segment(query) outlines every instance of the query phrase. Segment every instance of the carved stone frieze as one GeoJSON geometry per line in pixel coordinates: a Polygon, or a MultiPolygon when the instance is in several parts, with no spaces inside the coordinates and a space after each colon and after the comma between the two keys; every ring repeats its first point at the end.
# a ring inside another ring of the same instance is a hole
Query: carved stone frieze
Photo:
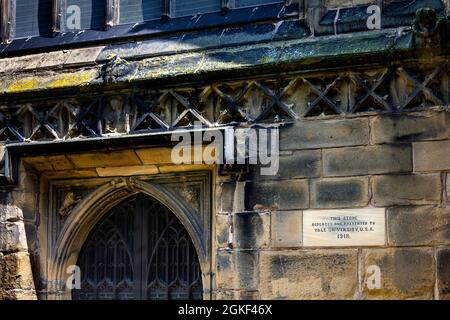
{"type": "Polygon", "coordinates": [[[138,134],[159,131],[168,131],[180,128],[188,128],[198,121],[206,127],[217,127],[238,123],[262,123],[291,122],[301,118],[308,118],[326,115],[347,115],[371,111],[382,112],[399,112],[413,109],[447,105],[449,101],[449,66],[447,61],[434,61],[433,63],[363,69],[344,70],[317,74],[305,74],[283,78],[251,80],[217,83],[201,87],[194,87],[147,90],[119,94],[85,95],[64,99],[29,102],[24,104],[16,103],[0,106],[0,142],[23,141],[56,141],[114,135],[138,134]]]}

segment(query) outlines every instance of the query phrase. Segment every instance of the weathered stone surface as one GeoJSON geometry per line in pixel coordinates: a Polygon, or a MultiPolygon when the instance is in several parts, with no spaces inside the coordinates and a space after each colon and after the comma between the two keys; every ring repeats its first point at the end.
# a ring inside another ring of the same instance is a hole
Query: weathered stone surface
{"type": "Polygon", "coordinates": [[[318,150],[309,150],[305,151],[294,151],[292,155],[280,157],[279,172],[279,177],[283,179],[305,178],[310,177],[316,177],[320,176],[321,172],[321,152],[318,150]]]}
{"type": "Polygon", "coordinates": [[[439,174],[429,174],[427,175],[400,175],[378,176],[373,177],[373,183],[372,187],[373,195],[373,204],[377,206],[406,205],[437,204],[440,202],[441,194],[441,182],[439,174]]]}
{"type": "Polygon", "coordinates": [[[353,298],[356,293],[358,285],[357,270],[357,249],[342,249],[340,250],[323,250],[279,251],[265,251],[261,252],[261,261],[260,270],[261,286],[260,290],[262,299],[344,299],[353,298]]]}
{"type": "Polygon", "coordinates": [[[446,185],[446,191],[447,201],[450,201],[450,174],[447,174],[446,185]]]}
{"type": "Polygon", "coordinates": [[[114,167],[96,168],[98,176],[102,177],[125,176],[142,175],[147,174],[155,174],[159,173],[158,167],[154,165],[144,165],[140,166],[136,166],[118,167],[114,167]]]}
{"type": "Polygon", "coordinates": [[[298,247],[302,246],[302,211],[278,211],[271,214],[271,247],[298,247]]]}
{"type": "Polygon", "coordinates": [[[146,165],[163,164],[171,164],[173,163],[171,159],[171,149],[169,148],[151,148],[149,149],[144,149],[136,150],[136,153],[142,162],[142,163],[146,165]]]}
{"type": "Polygon", "coordinates": [[[36,217],[36,213],[38,210],[38,204],[39,194],[36,190],[31,187],[27,187],[26,191],[16,191],[11,193],[11,199],[13,200],[11,203],[22,211],[22,215],[25,221],[35,221],[36,217]]]}
{"type": "Polygon", "coordinates": [[[14,288],[15,265],[11,263],[12,259],[6,256],[0,252],[0,300],[11,300],[15,297],[11,294],[8,291],[14,288]]]}
{"type": "Polygon", "coordinates": [[[450,247],[442,247],[437,250],[437,283],[439,299],[450,300],[450,247]]]}
{"type": "Polygon", "coordinates": [[[40,67],[46,56],[46,53],[37,53],[39,54],[34,54],[17,57],[8,58],[4,59],[0,59],[0,73],[9,73],[20,70],[21,71],[28,70],[32,70],[40,67]]]}
{"type": "MultiPolygon", "coordinates": [[[[251,26],[246,25],[228,26],[222,29],[215,29],[183,34],[176,36],[170,35],[166,37],[161,36],[156,38],[139,41],[135,43],[119,44],[110,44],[102,52],[96,61],[100,62],[106,60],[107,56],[111,54],[117,54],[124,59],[146,56],[153,56],[170,55],[177,53],[195,50],[221,47],[226,46],[244,45],[250,42],[266,42],[274,39],[279,40],[292,38],[293,33],[297,37],[303,37],[308,35],[309,31],[304,24],[300,24],[289,20],[282,20],[280,23],[274,24],[270,22],[255,24],[251,26]]],[[[195,21],[190,27],[195,27],[196,23],[195,21]]]]}
{"type": "Polygon", "coordinates": [[[38,249],[37,236],[37,227],[35,223],[34,222],[30,222],[24,221],[24,225],[26,238],[28,250],[29,252],[33,252],[33,251],[38,249]]]}
{"type": "MultiPolygon", "coordinates": [[[[296,38],[300,35],[300,39],[295,39],[285,42],[286,37],[292,37],[292,34],[286,35],[279,41],[272,41],[269,46],[265,43],[237,47],[233,46],[229,47],[170,55],[156,56],[152,55],[140,61],[140,72],[124,81],[155,79],[161,79],[167,76],[173,78],[180,75],[194,76],[200,73],[214,72],[218,74],[230,71],[239,71],[241,75],[250,74],[250,70],[257,69],[268,65],[280,71],[280,63],[285,68],[293,69],[300,64],[311,66],[311,58],[319,59],[323,63],[333,59],[332,58],[351,55],[355,56],[369,54],[373,55],[389,53],[393,50],[411,49],[411,31],[406,30],[400,35],[393,29],[344,34],[325,40],[315,37],[306,39],[302,37],[309,34],[302,24],[296,24],[297,28],[293,29],[296,38]]],[[[97,54],[83,52],[93,48],[82,48],[70,53],[72,57],[70,61],[66,61],[66,66],[75,65],[80,68],[72,71],[73,77],[79,77],[78,73],[95,62],[91,61],[97,54]]],[[[36,76],[37,87],[44,89],[48,74],[40,71],[36,76]]],[[[186,50],[192,48],[188,43],[193,41],[191,35],[186,35],[187,41],[181,46],[186,50]]],[[[279,39],[278,29],[286,29],[281,25],[277,25],[271,35],[279,39]]],[[[86,82],[98,82],[97,73],[91,77],[87,77],[86,82]]],[[[13,79],[6,83],[6,87],[12,86],[19,87],[13,79]]],[[[222,36],[224,38],[230,33],[236,33],[228,29],[224,29],[222,36]]],[[[120,48],[112,51],[119,54],[123,53],[120,48]]],[[[139,56],[134,58],[141,58],[142,50],[138,47],[139,56]]],[[[208,41],[202,37],[196,41],[208,41]]],[[[259,33],[253,33],[252,40],[259,33]]],[[[203,19],[199,19],[199,24],[204,23],[203,19]]],[[[228,39],[221,39],[226,43],[228,45],[228,39]]],[[[166,43],[162,47],[171,46],[166,43]]],[[[288,20],[283,23],[293,23],[288,20]]],[[[65,87],[60,82],[59,87],[65,87]]],[[[78,83],[72,85],[77,88],[78,83]]],[[[180,39],[177,35],[174,39],[180,39]]],[[[5,80],[9,79],[5,75],[5,80]]],[[[27,91],[24,87],[22,91],[27,91]]],[[[199,49],[196,45],[195,49],[199,49]]]]}
{"type": "MultiPolygon", "coordinates": [[[[17,252],[4,255],[0,252],[0,300],[5,299],[18,299],[17,294],[22,290],[28,290],[30,291],[34,290],[34,282],[32,274],[29,254],[25,252],[17,252]]],[[[33,299],[31,296],[27,299],[33,299]]]]}
{"type": "Polygon", "coordinates": [[[58,155],[56,156],[48,156],[47,158],[48,162],[50,162],[54,170],[69,170],[74,169],[74,167],[67,158],[63,155],[58,155]]]}
{"type": "Polygon", "coordinates": [[[34,168],[38,171],[51,171],[56,170],[54,171],[65,170],[71,170],[75,168],[65,155],[58,155],[56,156],[39,156],[29,157],[23,158],[23,161],[34,168]]]}
{"type": "Polygon", "coordinates": [[[5,254],[0,253],[0,300],[33,300],[37,298],[34,291],[34,284],[33,275],[31,270],[30,257],[28,253],[24,252],[17,252],[4,255],[5,254]],[[29,291],[27,295],[21,294],[25,291],[29,291]]]}
{"type": "Polygon", "coordinates": [[[216,241],[217,245],[219,248],[223,248],[228,247],[230,236],[232,221],[231,217],[232,216],[228,215],[218,214],[220,215],[216,215],[216,231],[215,229],[216,237],[216,241]]]}
{"type": "Polygon", "coordinates": [[[218,290],[216,293],[216,300],[241,300],[239,301],[246,300],[258,300],[260,299],[260,295],[259,291],[253,291],[231,290],[218,290]]]}
{"type": "Polygon", "coordinates": [[[140,165],[142,164],[135,152],[132,150],[128,150],[126,151],[116,151],[108,153],[104,153],[100,152],[95,153],[71,154],[67,156],[72,163],[78,168],[94,168],[112,166],[110,167],[119,166],[127,166],[140,165]]]}
{"type": "Polygon", "coordinates": [[[20,208],[15,205],[4,204],[0,204],[0,223],[5,222],[15,222],[19,220],[23,219],[23,212],[20,208]]]}
{"type": "Polygon", "coordinates": [[[377,3],[373,0],[329,0],[331,1],[326,1],[326,4],[327,8],[332,8],[347,7],[358,6],[368,4],[372,4],[377,3]]]}
{"type": "Polygon", "coordinates": [[[369,143],[369,130],[368,119],[364,118],[358,119],[332,120],[300,121],[291,126],[280,129],[280,150],[309,149],[313,149],[335,147],[363,145],[369,143]]]}
{"type": "Polygon", "coordinates": [[[48,68],[59,67],[64,64],[68,57],[70,56],[71,52],[70,50],[64,50],[62,51],[54,51],[47,53],[46,53],[44,58],[40,63],[38,67],[41,68],[48,68]]]}
{"type": "Polygon", "coordinates": [[[33,157],[27,157],[23,159],[24,162],[29,165],[36,169],[36,170],[41,172],[44,171],[53,171],[54,169],[52,165],[52,164],[47,157],[41,156],[35,156],[33,157]]]}
{"type": "Polygon", "coordinates": [[[244,212],[246,213],[237,213],[233,215],[233,248],[246,249],[253,249],[267,247],[270,241],[270,215],[265,213],[244,212]]]}
{"type": "Polygon", "coordinates": [[[234,182],[228,182],[224,183],[220,183],[220,189],[219,200],[220,198],[219,207],[219,211],[223,213],[229,213],[233,211],[233,204],[235,193],[236,187],[236,183],[234,182]]]}
{"type": "Polygon", "coordinates": [[[450,243],[450,213],[450,208],[443,208],[432,206],[419,206],[417,207],[409,206],[397,207],[389,208],[387,212],[388,228],[388,243],[392,246],[417,246],[450,243]]]}
{"type": "Polygon", "coordinates": [[[15,300],[37,300],[37,295],[35,291],[33,290],[18,290],[20,291],[15,291],[14,294],[15,300]]]}
{"type": "Polygon", "coordinates": [[[342,176],[363,175],[402,172],[412,172],[412,154],[410,145],[383,145],[381,146],[372,146],[343,148],[329,149],[323,150],[324,176],[342,176]]]}
{"type": "Polygon", "coordinates": [[[450,140],[445,140],[443,141],[437,141],[419,142],[413,144],[414,156],[414,171],[418,172],[437,171],[443,171],[450,170],[450,140]]]}
{"type": "Polygon", "coordinates": [[[100,46],[96,47],[93,47],[77,49],[72,50],[69,55],[65,63],[65,66],[83,65],[90,64],[95,64],[96,60],[100,53],[105,47],[106,46],[100,46]]]}
{"type": "Polygon", "coordinates": [[[325,41],[319,38],[321,43],[319,46],[313,41],[304,41],[301,43],[288,43],[279,58],[279,62],[285,61],[289,61],[296,56],[321,58],[325,59],[327,57],[345,55],[345,54],[360,55],[370,52],[374,54],[383,52],[387,50],[396,50],[405,47],[410,47],[410,35],[403,33],[394,43],[391,32],[381,29],[379,34],[372,31],[342,34],[341,38],[331,37],[325,41]]]}
{"type": "Polygon", "coordinates": [[[261,166],[255,165],[250,166],[251,173],[253,179],[289,179],[304,178],[319,177],[322,171],[321,154],[321,150],[304,150],[302,151],[295,151],[288,155],[281,155],[279,159],[279,172],[275,175],[261,175],[261,166]]]}
{"type": "Polygon", "coordinates": [[[159,171],[161,174],[168,173],[184,172],[191,171],[211,170],[215,167],[211,166],[202,164],[197,164],[199,165],[164,165],[158,166],[159,171]]]}
{"type": "Polygon", "coordinates": [[[24,226],[23,222],[8,222],[6,223],[0,223],[0,252],[8,252],[23,251],[27,251],[28,247],[27,246],[26,235],[24,226]]]}
{"type": "Polygon", "coordinates": [[[258,182],[247,183],[246,188],[246,210],[250,211],[279,210],[290,210],[308,208],[309,199],[308,180],[285,180],[281,182],[276,181],[258,182]]]}
{"type": "Polygon", "coordinates": [[[14,254],[17,256],[17,284],[16,288],[19,288],[25,290],[34,290],[35,287],[31,265],[30,256],[27,252],[19,252],[14,254]]]}
{"type": "Polygon", "coordinates": [[[441,112],[431,111],[426,113],[416,114],[396,114],[371,117],[371,141],[376,144],[400,142],[409,142],[423,140],[431,140],[446,139],[450,138],[450,112],[440,111],[441,112]]]}
{"type": "Polygon", "coordinates": [[[220,203],[219,210],[222,212],[241,212],[245,211],[245,194],[246,182],[242,182],[238,181],[239,182],[226,182],[221,184],[220,193],[220,203]]]}
{"type": "Polygon", "coordinates": [[[220,289],[230,289],[253,290],[257,290],[258,288],[259,277],[258,273],[259,253],[253,250],[243,251],[230,250],[224,251],[220,250],[217,255],[217,277],[216,275],[217,287],[220,289]]]}
{"type": "Polygon", "coordinates": [[[363,298],[372,299],[431,299],[433,296],[435,277],[434,278],[435,269],[433,255],[433,250],[430,248],[388,248],[384,249],[363,249],[363,273],[362,280],[363,298]],[[369,289],[367,285],[368,278],[372,275],[367,273],[368,266],[379,266],[381,273],[381,288],[369,289]]]}
{"type": "Polygon", "coordinates": [[[50,179],[59,178],[81,178],[98,177],[98,173],[97,173],[96,169],[92,168],[93,169],[83,169],[73,170],[51,171],[46,171],[46,172],[42,174],[46,177],[50,179]]]}
{"type": "Polygon", "coordinates": [[[92,69],[84,68],[80,70],[65,71],[61,71],[57,73],[50,72],[44,72],[30,76],[30,73],[23,73],[23,75],[12,77],[8,74],[7,78],[10,81],[5,81],[0,84],[1,90],[5,90],[10,93],[31,92],[37,92],[52,89],[72,88],[87,85],[97,79],[98,73],[97,68],[93,67],[92,69]]]}
{"type": "Polygon", "coordinates": [[[359,207],[363,207],[367,205],[369,201],[368,182],[368,177],[355,177],[353,178],[335,178],[311,180],[311,208],[338,208],[359,207]]]}

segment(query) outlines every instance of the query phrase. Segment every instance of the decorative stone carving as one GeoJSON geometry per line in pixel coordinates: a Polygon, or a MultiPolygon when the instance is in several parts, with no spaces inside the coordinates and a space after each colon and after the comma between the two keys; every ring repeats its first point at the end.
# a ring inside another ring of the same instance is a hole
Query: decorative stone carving
{"type": "MultiPolygon", "coordinates": [[[[105,136],[110,134],[119,135],[136,134],[159,131],[167,131],[191,126],[195,122],[200,122],[206,127],[226,126],[236,123],[260,123],[291,122],[299,118],[308,118],[325,115],[345,115],[371,111],[398,112],[420,107],[444,106],[450,102],[447,88],[449,68],[448,62],[435,60],[429,64],[421,64],[384,68],[343,70],[338,72],[300,74],[279,79],[270,79],[248,80],[218,83],[204,86],[167,89],[143,90],[131,93],[97,96],[85,96],[67,99],[44,100],[23,104],[12,103],[0,108],[0,142],[43,141],[67,140],[105,136]]],[[[424,31],[423,35],[432,33],[424,31]]]]}
{"type": "Polygon", "coordinates": [[[135,71],[136,65],[125,60],[121,58],[115,54],[111,54],[107,59],[107,61],[103,68],[102,67],[101,77],[105,82],[110,83],[118,81],[122,77],[129,75],[135,71]]]}
{"type": "Polygon", "coordinates": [[[200,186],[184,186],[177,188],[177,189],[180,194],[195,210],[200,211],[200,199],[201,193],[200,186]]]}
{"type": "Polygon", "coordinates": [[[104,115],[104,126],[103,133],[107,134],[110,133],[117,133],[123,130],[125,128],[121,128],[121,124],[124,123],[123,119],[124,107],[123,99],[117,98],[115,97],[109,100],[109,108],[105,108],[104,115]]]}
{"type": "Polygon", "coordinates": [[[423,48],[435,47],[439,46],[441,41],[440,36],[439,30],[440,22],[435,11],[430,8],[421,8],[416,11],[416,17],[413,25],[414,39],[414,43],[416,47],[423,48]]]}
{"type": "Polygon", "coordinates": [[[115,178],[111,180],[107,183],[112,186],[116,186],[117,185],[125,182],[125,178],[115,178]]]}
{"type": "Polygon", "coordinates": [[[126,182],[129,189],[134,192],[137,188],[138,182],[139,184],[140,179],[136,177],[130,177],[126,179],[126,182]]]}
{"type": "Polygon", "coordinates": [[[61,206],[58,211],[59,215],[63,217],[67,217],[70,213],[71,211],[77,204],[81,199],[81,198],[77,196],[74,192],[68,192],[65,197],[61,206]]]}

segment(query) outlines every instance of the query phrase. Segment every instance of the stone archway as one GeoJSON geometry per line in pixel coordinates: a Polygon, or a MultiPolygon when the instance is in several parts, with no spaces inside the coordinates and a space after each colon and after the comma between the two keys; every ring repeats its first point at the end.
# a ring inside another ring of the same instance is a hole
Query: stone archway
{"type": "Polygon", "coordinates": [[[205,299],[209,299],[209,288],[211,284],[210,275],[210,265],[206,245],[202,239],[202,229],[197,217],[186,202],[161,185],[142,181],[134,178],[118,178],[99,188],[88,196],[73,209],[57,241],[49,266],[48,274],[50,281],[50,290],[59,294],[49,295],[49,299],[71,299],[71,291],[66,288],[65,284],[69,276],[66,272],[70,266],[76,265],[82,248],[93,228],[109,211],[120,203],[138,194],[144,194],[154,199],[173,213],[186,230],[197,252],[202,278],[205,299]]]}
{"type": "Polygon", "coordinates": [[[72,298],[76,300],[198,300],[203,297],[202,279],[196,250],[186,230],[173,213],[157,201],[147,195],[140,193],[125,200],[114,208],[103,217],[91,232],[79,256],[77,265],[80,269],[80,288],[72,289],[72,298]]]}

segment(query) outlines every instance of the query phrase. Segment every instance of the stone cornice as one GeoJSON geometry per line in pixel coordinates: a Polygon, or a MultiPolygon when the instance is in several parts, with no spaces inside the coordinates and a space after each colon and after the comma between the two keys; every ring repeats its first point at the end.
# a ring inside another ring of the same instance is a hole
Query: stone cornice
{"type": "Polygon", "coordinates": [[[44,92],[50,90],[61,90],[74,89],[78,91],[81,87],[121,85],[126,86],[144,81],[150,81],[152,85],[160,87],[162,83],[166,85],[177,83],[196,82],[200,80],[209,81],[216,79],[227,79],[257,76],[272,73],[302,72],[347,66],[370,65],[384,65],[404,59],[415,59],[424,58],[429,59],[433,56],[446,55],[447,51],[443,46],[429,50],[418,50],[414,46],[414,34],[410,27],[330,36],[325,36],[240,46],[234,46],[217,49],[206,49],[194,52],[188,52],[151,57],[126,61],[122,56],[130,56],[136,49],[131,46],[115,50],[108,47],[98,47],[72,50],[0,60],[0,94],[5,98],[11,95],[44,92]],[[106,56],[112,57],[117,56],[123,64],[106,60],[106,56]]]}

